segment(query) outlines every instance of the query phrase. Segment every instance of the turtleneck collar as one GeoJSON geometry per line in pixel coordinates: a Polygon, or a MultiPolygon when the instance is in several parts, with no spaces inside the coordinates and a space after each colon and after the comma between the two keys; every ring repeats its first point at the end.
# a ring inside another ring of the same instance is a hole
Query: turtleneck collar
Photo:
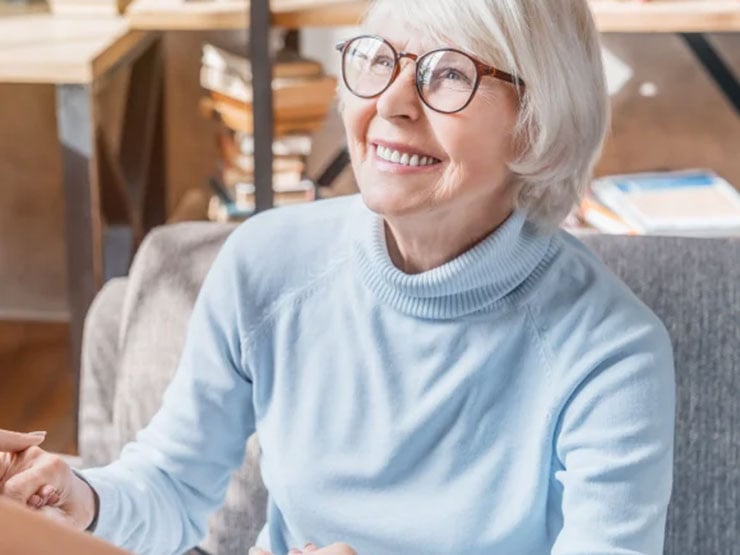
{"type": "Polygon", "coordinates": [[[383,218],[369,210],[360,199],[357,212],[355,250],[361,276],[380,301],[388,304],[400,311],[418,317],[430,319],[449,319],[497,308],[505,297],[544,269],[545,263],[551,253],[552,235],[540,234],[527,219],[524,211],[516,211],[497,229],[473,247],[447,263],[419,274],[408,274],[397,268],[391,260],[386,242],[383,218]]]}

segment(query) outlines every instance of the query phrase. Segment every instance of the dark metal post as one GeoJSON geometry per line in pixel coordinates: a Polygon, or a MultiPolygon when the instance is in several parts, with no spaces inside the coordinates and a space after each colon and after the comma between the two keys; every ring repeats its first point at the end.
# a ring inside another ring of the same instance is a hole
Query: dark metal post
{"type": "Polygon", "coordinates": [[[73,381],[74,387],[73,407],[75,418],[75,440],[77,440],[79,396],[79,383],[83,326],[86,313],[102,283],[102,274],[99,238],[101,224],[97,216],[98,202],[97,163],[95,153],[92,116],[93,112],[91,86],[77,85],[61,85],[56,88],[58,133],[62,157],[65,204],[68,289],[69,294],[70,330],[73,381]]]}
{"type": "Polygon", "coordinates": [[[736,111],[740,113],[740,85],[737,78],[734,76],[732,71],[707,39],[705,35],[701,33],[679,33],[706,70],[732,105],[736,111]]]}
{"type": "Polygon", "coordinates": [[[272,174],[273,114],[272,79],[272,69],[269,49],[270,19],[269,0],[250,0],[249,50],[252,70],[253,110],[255,207],[257,212],[273,207],[272,174]]]}

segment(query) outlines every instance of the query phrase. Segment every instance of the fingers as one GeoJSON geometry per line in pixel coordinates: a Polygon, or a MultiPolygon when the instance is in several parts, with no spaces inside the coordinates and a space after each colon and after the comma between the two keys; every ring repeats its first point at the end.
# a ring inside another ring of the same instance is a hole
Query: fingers
{"type": "Polygon", "coordinates": [[[2,489],[4,485],[10,478],[23,472],[36,464],[38,459],[46,453],[37,446],[33,446],[21,451],[11,454],[4,452],[0,452],[0,458],[2,458],[2,468],[0,468],[0,494],[2,494],[2,489]]]}
{"type": "Polygon", "coordinates": [[[54,487],[48,484],[41,488],[41,489],[37,494],[42,500],[42,505],[56,505],[60,500],[60,494],[58,490],[54,487]]]}
{"type": "MultiPolygon", "coordinates": [[[[348,545],[344,543],[336,543],[324,548],[319,549],[316,545],[309,543],[304,546],[304,549],[292,548],[288,553],[288,555],[301,555],[312,552],[318,555],[357,555],[356,551],[348,545]]],[[[271,555],[270,553],[258,547],[253,547],[249,550],[248,555],[271,555]]]]}
{"type": "Polygon", "coordinates": [[[25,460],[21,460],[17,471],[11,471],[9,476],[0,487],[0,495],[4,495],[17,501],[38,508],[47,504],[56,504],[60,502],[64,487],[66,475],[71,472],[68,466],[60,458],[44,452],[37,448],[33,448],[23,455],[25,460]]]}
{"type": "Polygon", "coordinates": [[[336,543],[329,546],[315,551],[316,555],[357,555],[356,551],[348,545],[344,543],[336,543]]]}
{"type": "Polygon", "coordinates": [[[46,432],[41,432],[21,433],[0,429],[0,451],[15,453],[41,444],[45,440],[46,432]]]}
{"type": "Polygon", "coordinates": [[[2,495],[15,500],[20,503],[30,505],[36,508],[42,507],[42,498],[36,492],[42,489],[47,483],[47,478],[42,472],[35,468],[31,468],[14,476],[7,481],[0,491],[2,495]]]}
{"type": "MultiPolygon", "coordinates": [[[[288,553],[288,555],[301,555],[313,552],[319,555],[356,555],[356,553],[351,547],[346,544],[340,543],[336,543],[324,548],[320,549],[313,543],[307,543],[302,550],[297,548],[292,548],[288,553]]],[[[249,555],[263,555],[267,553],[263,551],[256,551],[254,554],[250,551],[249,555]]]]}
{"type": "Polygon", "coordinates": [[[37,509],[46,506],[53,506],[60,502],[60,496],[57,490],[53,486],[46,484],[40,488],[37,492],[32,495],[27,502],[28,505],[37,509]]]}

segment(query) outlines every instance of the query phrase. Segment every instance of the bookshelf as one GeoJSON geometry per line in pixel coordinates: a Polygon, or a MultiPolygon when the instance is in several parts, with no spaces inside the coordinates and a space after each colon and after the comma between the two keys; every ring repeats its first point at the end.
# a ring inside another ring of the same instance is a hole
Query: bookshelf
{"type": "MultiPolygon", "coordinates": [[[[133,28],[152,30],[181,30],[238,29],[250,24],[250,48],[254,74],[253,84],[254,92],[255,129],[259,138],[255,146],[255,177],[257,210],[272,207],[272,166],[270,146],[272,142],[272,92],[270,82],[270,61],[267,49],[269,26],[294,29],[306,26],[336,26],[357,24],[369,4],[369,0],[216,0],[206,2],[194,2],[187,0],[134,0],[126,13],[133,28]]],[[[740,32],[740,3],[736,0],[653,0],[646,2],[615,0],[590,0],[599,31],[607,33],[678,33],[736,110],[740,113],[740,86],[736,78],[703,34],[711,32],[740,32]]]]}

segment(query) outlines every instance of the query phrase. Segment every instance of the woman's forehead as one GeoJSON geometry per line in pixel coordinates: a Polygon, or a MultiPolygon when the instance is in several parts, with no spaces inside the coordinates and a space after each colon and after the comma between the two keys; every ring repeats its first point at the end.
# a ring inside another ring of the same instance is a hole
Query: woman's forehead
{"type": "Polygon", "coordinates": [[[418,28],[417,26],[410,22],[406,23],[402,22],[387,22],[383,25],[379,20],[377,23],[369,22],[364,28],[365,32],[379,36],[386,40],[398,50],[402,50],[416,53],[420,53],[441,47],[450,47],[455,46],[447,40],[443,40],[429,32],[418,28]]]}
{"type": "MultiPolygon", "coordinates": [[[[462,21],[457,21],[458,10],[451,4],[440,6],[444,8],[441,12],[439,2],[430,2],[438,7],[429,6],[430,0],[375,0],[364,19],[363,27],[366,31],[383,37],[396,47],[407,43],[413,44],[414,48],[408,48],[409,51],[420,50],[427,50],[443,46],[455,46],[448,35],[444,30],[465,28],[462,21]]],[[[446,0],[443,4],[450,1],[446,0]]]]}
{"type": "Polygon", "coordinates": [[[426,13],[419,14],[417,8],[424,5],[424,0],[376,0],[363,22],[362,29],[364,33],[377,35],[385,39],[398,51],[405,51],[417,54],[421,54],[434,49],[445,47],[459,49],[484,62],[493,65],[502,64],[505,59],[490,33],[480,33],[480,27],[468,23],[463,13],[445,4],[445,11],[436,18],[426,13]],[[472,33],[462,30],[475,29],[472,33]]]}

